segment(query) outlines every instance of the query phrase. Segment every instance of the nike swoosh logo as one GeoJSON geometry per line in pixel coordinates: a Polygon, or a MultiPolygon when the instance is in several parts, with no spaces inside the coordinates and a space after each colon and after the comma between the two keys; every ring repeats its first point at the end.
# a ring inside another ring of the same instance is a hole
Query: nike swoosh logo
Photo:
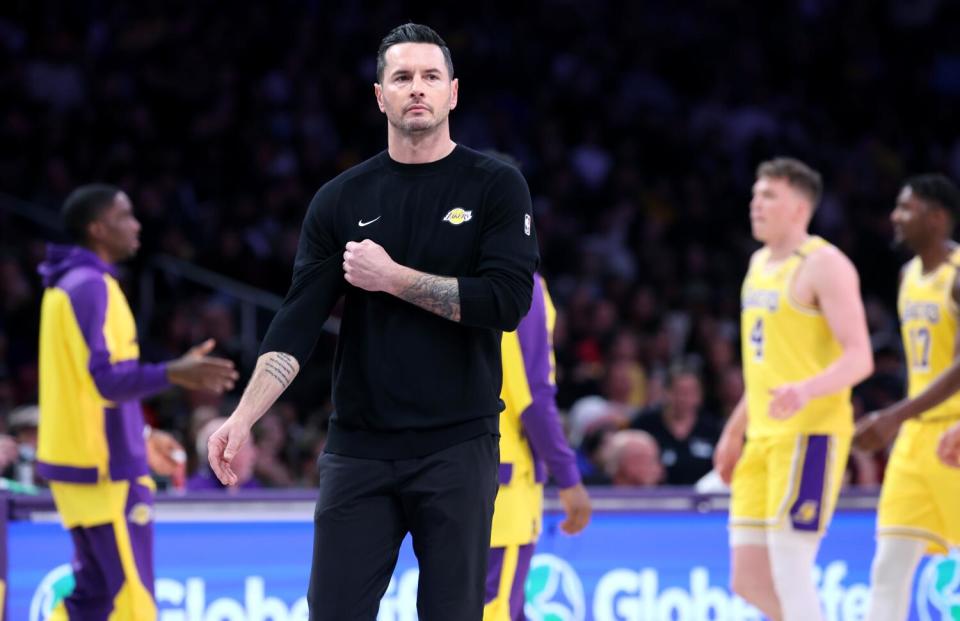
{"type": "Polygon", "coordinates": [[[378,216],[378,217],[372,220],[365,222],[361,219],[358,223],[359,227],[364,227],[375,222],[381,218],[383,216],[378,216]]]}

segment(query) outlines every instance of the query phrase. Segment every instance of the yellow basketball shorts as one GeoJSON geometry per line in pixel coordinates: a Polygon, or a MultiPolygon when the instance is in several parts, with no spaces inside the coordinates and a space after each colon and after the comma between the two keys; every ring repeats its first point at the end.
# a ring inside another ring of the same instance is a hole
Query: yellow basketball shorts
{"type": "Polygon", "coordinates": [[[731,495],[730,528],[777,529],[787,527],[800,531],[820,533],[825,532],[833,513],[842,483],[850,447],[850,436],[810,434],[786,434],[748,439],[733,473],[731,495]]]}
{"type": "Polygon", "coordinates": [[[897,536],[918,538],[926,542],[930,553],[947,552],[949,547],[960,545],[960,469],[949,467],[938,460],[936,450],[940,437],[957,419],[925,422],[914,420],[906,422],[900,430],[888,463],[879,503],[877,532],[879,536],[897,536]]]}

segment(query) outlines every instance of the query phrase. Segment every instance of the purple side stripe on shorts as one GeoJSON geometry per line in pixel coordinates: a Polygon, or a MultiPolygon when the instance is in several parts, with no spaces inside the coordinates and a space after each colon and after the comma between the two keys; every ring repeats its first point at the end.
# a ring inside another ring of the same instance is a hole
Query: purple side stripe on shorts
{"type": "Polygon", "coordinates": [[[830,442],[830,435],[811,435],[806,437],[806,449],[804,453],[796,498],[790,509],[790,519],[795,530],[817,532],[820,527],[823,511],[822,505],[826,481],[830,442]]]}

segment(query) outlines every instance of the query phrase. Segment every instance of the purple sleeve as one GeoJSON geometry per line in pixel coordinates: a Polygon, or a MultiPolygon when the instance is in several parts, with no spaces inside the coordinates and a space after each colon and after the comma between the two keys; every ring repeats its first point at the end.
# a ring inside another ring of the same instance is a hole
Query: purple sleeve
{"type": "Polygon", "coordinates": [[[535,274],[531,309],[518,326],[518,335],[532,400],[531,405],[522,413],[521,420],[528,440],[533,451],[535,461],[543,460],[547,465],[547,469],[560,488],[568,488],[581,482],[573,451],[569,446],[563,432],[555,401],[556,385],[551,381],[552,351],[552,332],[547,322],[546,305],[546,293],[539,276],[535,274]]]}
{"type": "Polygon", "coordinates": [[[133,359],[112,363],[104,335],[107,303],[107,289],[103,277],[86,279],[81,286],[70,287],[68,293],[75,316],[90,354],[88,369],[100,394],[106,399],[115,402],[120,402],[137,400],[163,390],[171,385],[167,379],[165,364],[145,364],[133,359]]]}

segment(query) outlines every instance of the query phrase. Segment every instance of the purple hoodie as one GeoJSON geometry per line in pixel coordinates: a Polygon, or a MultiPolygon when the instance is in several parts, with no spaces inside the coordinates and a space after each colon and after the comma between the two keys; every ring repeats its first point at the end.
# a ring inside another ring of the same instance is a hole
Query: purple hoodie
{"type": "Polygon", "coordinates": [[[117,309],[111,317],[120,317],[129,311],[126,300],[114,285],[115,269],[87,248],[49,244],[46,258],[38,270],[47,289],[59,289],[66,294],[89,355],[87,368],[72,373],[87,371],[101,397],[111,402],[104,409],[104,429],[87,432],[105,434],[108,455],[95,455],[81,446],[54,446],[56,434],[44,434],[44,426],[86,415],[76,404],[82,401],[68,393],[79,389],[76,379],[61,376],[63,364],[44,363],[43,355],[70,355],[62,348],[75,347],[65,340],[59,323],[55,320],[41,325],[41,400],[39,473],[49,480],[92,483],[99,479],[98,468],[106,461],[110,480],[133,479],[148,472],[143,437],[144,422],[139,399],[169,387],[164,364],[145,364],[134,358],[114,362],[104,332],[136,340],[135,329],[108,325],[107,305],[117,309]]]}

